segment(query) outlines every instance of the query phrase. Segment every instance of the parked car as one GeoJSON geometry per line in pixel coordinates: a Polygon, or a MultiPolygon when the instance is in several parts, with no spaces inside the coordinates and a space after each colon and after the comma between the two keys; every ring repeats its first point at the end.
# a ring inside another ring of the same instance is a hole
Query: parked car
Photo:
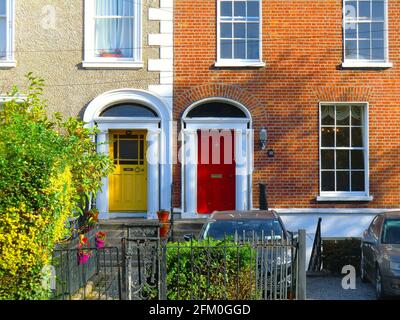
{"type": "Polygon", "coordinates": [[[377,298],[380,299],[389,296],[400,296],[400,211],[395,212],[388,212],[377,215],[373,220],[368,229],[364,232],[361,245],[361,279],[364,281],[370,281],[375,284],[377,298]]]}
{"type": "Polygon", "coordinates": [[[235,237],[235,235],[241,239],[244,235],[246,238],[250,238],[254,235],[260,239],[263,236],[270,240],[273,235],[275,239],[289,239],[289,235],[282,221],[275,211],[225,211],[223,212],[217,212],[211,215],[201,230],[199,238],[203,240],[209,237],[218,240],[222,240],[227,237],[235,237]]]}

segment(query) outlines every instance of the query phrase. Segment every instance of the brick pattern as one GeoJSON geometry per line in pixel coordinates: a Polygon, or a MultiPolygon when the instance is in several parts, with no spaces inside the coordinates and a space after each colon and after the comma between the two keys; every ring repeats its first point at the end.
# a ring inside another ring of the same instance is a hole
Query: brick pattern
{"type": "MultiPolygon", "coordinates": [[[[399,30],[400,24],[400,1],[389,0],[389,41],[390,61],[394,63],[394,67],[386,70],[344,70],[340,67],[342,60],[342,0],[311,1],[307,0],[263,0],[263,61],[267,62],[265,68],[214,68],[216,57],[216,0],[175,0],[175,7],[174,118],[179,121],[184,110],[191,104],[199,99],[216,96],[228,97],[239,101],[248,107],[254,119],[255,139],[255,171],[253,177],[254,193],[254,205],[258,207],[258,196],[257,183],[262,182],[268,183],[269,206],[278,208],[357,207],[386,208],[399,207],[400,183],[400,159],[398,155],[400,148],[400,108],[398,104],[400,96],[400,76],[398,67],[400,50],[399,30]],[[316,203],[316,197],[319,191],[318,130],[318,105],[319,101],[367,101],[370,105],[370,191],[375,199],[369,203],[316,203]],[[267,126],[269,134],[268,147],[275,150],[275,158],[268,158],[266,152],[258,149],[258,131],[263,126],[267,126]]],[[[178,164],[174,169],[175,192],[174,197],[174,206],[180,206],[180,169],[178,164]]]]}

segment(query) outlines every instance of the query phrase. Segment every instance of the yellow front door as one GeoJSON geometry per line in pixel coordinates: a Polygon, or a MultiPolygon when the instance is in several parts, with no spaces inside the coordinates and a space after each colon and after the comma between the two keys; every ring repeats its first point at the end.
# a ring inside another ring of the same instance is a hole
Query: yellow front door
{"type": "Polygon", "coordinates": [[[110,131],[110,154],[114,161],[116,168],[109,178],[109,212],[147,212],[147,169],[146,152],[147,148],[146,143],[146,131],[124,130],[110,131]]]}

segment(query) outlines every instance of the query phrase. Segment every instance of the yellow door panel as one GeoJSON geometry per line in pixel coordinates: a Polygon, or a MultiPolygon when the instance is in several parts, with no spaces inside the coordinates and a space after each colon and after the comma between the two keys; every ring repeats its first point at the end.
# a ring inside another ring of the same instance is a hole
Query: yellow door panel
{"type": "Polygon", "coordinates": [[[116,166],[115,171],[109,176],[109,210],[112,212],[143,212],[147,211],[147,169],[146,152],[147,148],[146,141],[146,131],[119,130],[117,131],[110,131],[110,154],[116,166]]]}

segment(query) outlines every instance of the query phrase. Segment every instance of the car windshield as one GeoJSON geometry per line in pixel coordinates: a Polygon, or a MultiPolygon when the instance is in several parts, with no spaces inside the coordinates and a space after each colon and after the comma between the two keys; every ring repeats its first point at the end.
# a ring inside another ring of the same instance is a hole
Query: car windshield
{"type": "Polygon", "coordinates": [[[271,237],[272,233],[276,237],[281,237],[283,230],[279,220],[275,219],[265,220],[261,220],[241,220],[223,221],[219,221],[209,222],[207,226],[204,234],[204,238],[210,237],[217,240],[221,240],[227,237],[234,236],[237,231],[238,237],[243,237],[243,235],[250,237],[254,234],[261,238],[264,233],[264,237],[271,237]]]}
{"type": "Polygon", "coordinates": [[[383,229],[382,238],[382,242],[386,244],[400,244],[400,219],[387,219],[384,224],[383,229]]]}

